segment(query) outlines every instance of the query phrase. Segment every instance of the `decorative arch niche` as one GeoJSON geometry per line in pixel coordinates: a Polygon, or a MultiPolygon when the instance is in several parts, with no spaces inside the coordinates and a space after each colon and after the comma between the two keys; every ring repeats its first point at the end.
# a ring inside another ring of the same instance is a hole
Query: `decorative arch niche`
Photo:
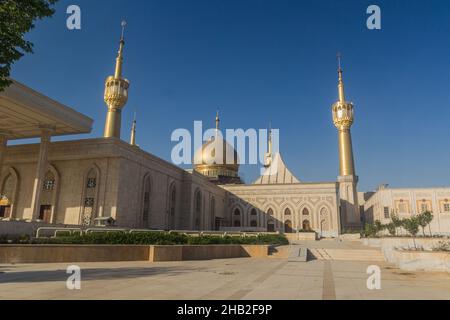
{"type": "Polygon", "coordinates": [[[40,201],[40,206],[39,215],[38,219],[46,223],[56,223],[57,219],[57,209],[59,192],[60,184],[60,175],[56,168],[51,164],[44,177],[42,185],[42,189],[40,201]]]}
{"type": "Polygon", "coordinates": [[[147,173],[144,177],[142,181],[142,185],[141,216],[142,225],[145,229],[150,227],[151,214],[151,210],[152,188],[152,179],[150,173],[147,173]]]}
{"type": "Polygon", "coordinates": [[[12,218],[10,219],[16,218],[15,208],[19,185],[19,177],[16,170],[14,168],[10,167],[4,178],[0,182],[0,218],[12,218]]]}
{"type": "Polygon", "coordinates": [[[210,226],[211,230],[215,230],[216,226],[216,200],[214,196],[211,197],[210,206],[210,226]]]}
{"type": "Polygon", "coordinates": [[[177,189],[174,181],[170,186],[169,189],[168,197],[169,201],[168,214],[168,230],[172,230],[176,228],[177,207],[177,196],[178,198],[177,189]]]}
{"type": "Polygon", "coordinates": [[[96,217],[98,217],[98,198],[99,190],[100,174],[100,170],[97,165],[93,165],[90,169],[88,169],[84,177],[82,204],[82,210],[80,219],[81,225],[88,226],[92,225],[96,217]]]}
{"type": "Polygon", "coordinates": [[[240,228],[243,227],[244,210],[239,206],[235,206],[232,211],[232,227],[236,228],[240,228]]]}
{"type": "Polygon", "coordinates": [[[203,196],[201,190],[197,188],[194,194],[194,218],[193,220],[194,230],[200,230],[201,228],[201,220],[203,209],[203,196]]]}
{"type": "Polygon", "coordinates": [[[332,230],[331,219],[330,212],[328,208],[326,207],[321,207],[319,214],[320,220],[319,218],[321,230],[323,232],[327,232],[332,230]]]}

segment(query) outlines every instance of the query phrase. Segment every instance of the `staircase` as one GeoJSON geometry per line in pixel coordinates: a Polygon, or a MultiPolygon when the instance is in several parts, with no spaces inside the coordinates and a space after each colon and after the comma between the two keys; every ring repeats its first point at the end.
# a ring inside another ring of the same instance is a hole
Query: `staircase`
{"type": "Polygon", "coordinates": [[[350,261],[373,262],[384,262],[385,258],[381,252],[377,250],[369,250],[337,249],[310,249],[310,254],[318,260],[335,261],[350,261]]]}

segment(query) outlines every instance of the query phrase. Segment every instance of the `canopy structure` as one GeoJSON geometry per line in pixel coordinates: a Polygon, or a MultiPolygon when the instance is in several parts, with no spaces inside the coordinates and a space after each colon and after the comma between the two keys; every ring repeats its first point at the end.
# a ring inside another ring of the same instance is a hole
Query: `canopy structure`
{"type": "Polygon", "coordinates": [[[0,134],[4,135],[8,140],[12,140],[41,137],[42,129],[46,129],[50,128],[52,131],[52,136],[56,136],[87,133],[91,132],[93,123],[92,119],[33,90],[17,81],[13,81],[13,84],[0,93],[0,134]]]}
{"type": "Polygon", "coordinates": [[[295,184],[300,182],[289,170],[286,166],[279,152],[273,158],[269,167],[267,167],[263,175],[254,182],[255,185],[258,184],[266,185],[271,184],[295,184]]]}

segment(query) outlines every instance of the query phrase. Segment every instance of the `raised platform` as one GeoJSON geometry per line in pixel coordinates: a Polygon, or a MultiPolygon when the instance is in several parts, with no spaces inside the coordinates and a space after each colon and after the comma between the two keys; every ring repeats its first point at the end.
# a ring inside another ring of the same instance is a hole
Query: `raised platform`
{"type": "Polygon", "coordinates": [[[130,261],[147,261],[154,262],[177,261],[210,260],[215,259],[246,258],[266,258],[269,254],[269,245],[222,245],[188,246],[130,246],[126,245],[122,246],[118,245],[0,245],[0,263],[4,264],[37,263],[64,263],[87,262],[107,262],[130,261]]]}

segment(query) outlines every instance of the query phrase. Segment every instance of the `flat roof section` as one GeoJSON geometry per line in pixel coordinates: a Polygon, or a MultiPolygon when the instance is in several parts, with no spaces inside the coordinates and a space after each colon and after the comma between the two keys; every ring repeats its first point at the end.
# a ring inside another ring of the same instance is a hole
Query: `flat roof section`
{"type": "Polygon", "coordinates": [[[92,132],[93,119],[41,94],[34,90],[18,82],[13,80],[13,84],[0,93],[0,133],[4,134],[11,140],[34,138],[40,137],[42,128],[50,128],[54,129],[52,136],[57,136],[88,133],[92,132]]]}

